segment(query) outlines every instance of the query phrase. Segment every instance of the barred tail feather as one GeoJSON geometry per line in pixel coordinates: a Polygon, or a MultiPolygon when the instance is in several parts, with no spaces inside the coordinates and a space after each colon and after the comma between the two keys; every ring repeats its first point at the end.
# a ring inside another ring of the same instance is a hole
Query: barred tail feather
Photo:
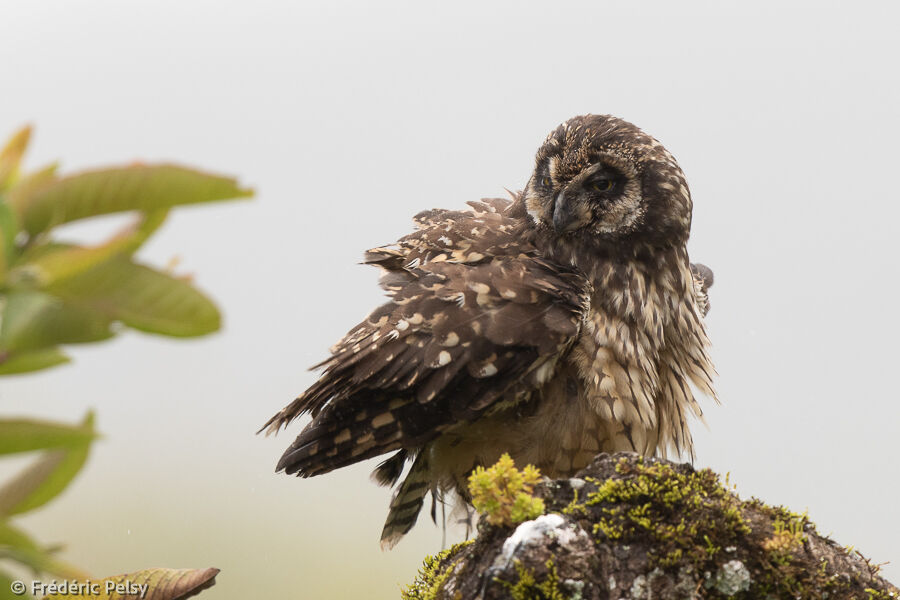
{"type": "Polygon", "coordinates": [[[381,536],[381,546],[383,550],[392,549],[400,539],[412,529],[424,504],[424,498],[431,489],[428,461],[425,457],[426,452],[422,452],[418,455],[409,472],[391,502],[389,512],[381,536]]]}
{"type": "Polygon", "coordinates": [[[375,404],[372,408],[352,407],[355,418],[351,420],[330,405],[312,422],[305,428],[281,457],[275,470],[304,477],[319,475],[369,458],[400,449],[402,434],[399,421],[391,412],[391,408],[375,404]]]}

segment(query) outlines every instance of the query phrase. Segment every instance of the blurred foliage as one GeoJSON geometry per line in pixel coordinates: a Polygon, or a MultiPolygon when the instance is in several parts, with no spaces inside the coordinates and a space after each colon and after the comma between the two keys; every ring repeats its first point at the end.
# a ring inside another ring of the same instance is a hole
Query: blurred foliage
{"type": "Polygon", "coordinates": [[[21,129],[0,152],[0,376],[54,367],[69,360],[59,346],[107,340],[124,326],[150,333],[181,337],[201,336],[218,330],[221,316],[214,303],[187,280],[139,263],[133,255],[163,223],[171,207],[252,196],[252,190],[240,187],[235,180],[173,165],[131,165],[58,176],[55,164],[25,175],[20,172],[20,164],[30,136],[30,128],[21,129]],[[136,222],[110,238],[95,245],[74,245],[54,238],[53,227],[77,220],[120,212],[136,212],[136,222]]]}
{"type": "Polygon", "coordinates": [[[506,526],[533,519],[544,513],[545,507],[542,499],[533,496],[533,487],[542,479],[539,471],[534,465],[527,465],[520,471],[509,454],[504,453],[495,465],[489,468],[478,466],[469,477],[468,488],[472,498],[472,504],[477,511],[485,516],[488,522],[495,525],[506,526]]]}
{"type": "MultiPolygon", "coordinates": [[[[55,164],[24,175],[20,166],[32,131],[27,127],[16,133],[0,152],[0,375],[23,373],[59,365],[69,360],[59,346],[107,340],[124,327],[167,336],[192,337],[218,331],[221,318],[216,305],[187,280],[139,263],[133,255],[162,224],[173,206],[248,197],[254,193],[232,179],[174,165],[133,165],[82,172],[64,176],[57,175],[55,164]],[[121,232],[95,245],[75,245],[55,238],[54,227],[73,221],[120,212],[134,212],[137,219],[121,232]]],[[[71,425],[25,419],[0,419],[0,456],[29,452],[41,452],[34,462],[0,487],[0,600],[18,597],[11,588],[13,577],[1,567],[5,561],[30,570],[36,578],[45,574],[84,582],[88,575],[54,557],[58,548],[41,546],[12,524],[9,518],[39,508],[62,493],[84,465],[96,436],[93,414],[89,413],[80,425],[71,425]]],[[[214,583],[217,569],[195,570],[153,569],[109,580],[119,582],[140,580],[151,588],[146,598],[172,600],[195,594],[214,583]]]]}
{"type": "MultiPolygon", "coordinates": [[[[91,443],[96,437],[93,414],[89,413],[79,425],[70,425],[21,419],[7,419],[0,421],[0,456],[41,450],[37,459],[0,487],[0,560],[8,560],[25,567],[37,576],[44,573],[68,579],[84,579],[88,577],[76,568],[53,557],[57,548],[41,546],[25,533],[10,522],[10,517],[31,511],[42,506],[60,494],[75,477],[86,461],[91,443]]],[[[7,598],[12,580],[10,574],[0,569],[0,598],[7,598]]]]}

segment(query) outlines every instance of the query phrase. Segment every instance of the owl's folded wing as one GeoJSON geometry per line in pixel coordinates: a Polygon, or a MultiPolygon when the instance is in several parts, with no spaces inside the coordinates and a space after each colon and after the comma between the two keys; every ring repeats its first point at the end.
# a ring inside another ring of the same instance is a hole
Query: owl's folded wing
{"type": "Polygon", "coordinates": [[[452,426],[471,421],[497,407],[519,402],[551,375],[558,360],[577,338],[590,290],[585,278],[564,268],[506,246],[505,254],[481,256],[477,261],[428,260],[398,261],[399,254],[370,254],[370,262],[378,262],[388,270],[383,282],[393,298],[353,329],[332,350],[332,356],[321,364],[325,372],[308,390],[266,424],[273,431],[308,411],[314,418],[282,457],[277,469],[303,476],[315,475],[396,449],[415,449],[452,426]]]}

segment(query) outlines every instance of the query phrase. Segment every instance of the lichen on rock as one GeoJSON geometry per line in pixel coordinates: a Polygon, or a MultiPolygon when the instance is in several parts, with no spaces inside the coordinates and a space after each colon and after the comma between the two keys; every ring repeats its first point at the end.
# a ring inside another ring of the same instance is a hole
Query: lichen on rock
{"type": "Polygon", "coordinates": [[[739,592],[747,591],[750,589],[751,577],[750,573],[744,564],[739,560],[733,560],[722,565],[716,574],[713,583],[715,589],[725,596],[733,596],[739,592]]]}

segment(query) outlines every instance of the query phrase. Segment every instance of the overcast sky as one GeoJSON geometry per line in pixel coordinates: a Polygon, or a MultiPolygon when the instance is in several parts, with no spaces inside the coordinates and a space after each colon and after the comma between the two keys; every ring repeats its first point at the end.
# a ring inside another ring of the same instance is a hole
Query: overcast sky
{"type": "MultiPolygon", "coordinates": [[[[375,270],[357,265],[363,249],[389,242],[411,230],[410,216],[427,207],[452,207],[523,186],[545,134],[576,113],[611,113],[631,121],[659,139],[679,159],[695,198],[690,256],[716,271],[709,324],[722,406],[704,402],[709,429],[695,425],[696,465],[729,473],[740,494],[808,511],[821,531],[887,565],[886,576],[900,582],[900,523],[897,518],[900,399],[897,389],[897,185],[900,84],[895,4],[868,2],[393,2],[156,2],[7,2],[0,45],[0,136],[29,121],[37,127],[28,166],[61,159],[63,171],[135,160],[178,162],[238,176],[259,191],[255,201],[177,210],[141,256],[159,266],[172,258],[221,304],[226,319],[222,333],[200,341],[180,342],[130,333],[111,343],[73,349],[72,366],[0,381],[0,413],[75,420],[92,407],[103,435],[81,477],[62,498],[21,522],[43,542],[67,542],[66,557],[98,577],[153,566],[220,567],[219,583],[203,597],[397,597],[398,584],[410,582],[424,554],[439,550],[442,534],[425,519],[392,553],[381,553],[377,541],[391,494],[368,480],[373,461],[308,481],[273,474],[274,463],[300,427],[271,440],[253,435],[262,423],[315,379],[306,368],[324,358],[327,348],[381,300],[375,270]]],[[[71,235],[90,240],[112,224],[71,229],[71,235]]]]}

